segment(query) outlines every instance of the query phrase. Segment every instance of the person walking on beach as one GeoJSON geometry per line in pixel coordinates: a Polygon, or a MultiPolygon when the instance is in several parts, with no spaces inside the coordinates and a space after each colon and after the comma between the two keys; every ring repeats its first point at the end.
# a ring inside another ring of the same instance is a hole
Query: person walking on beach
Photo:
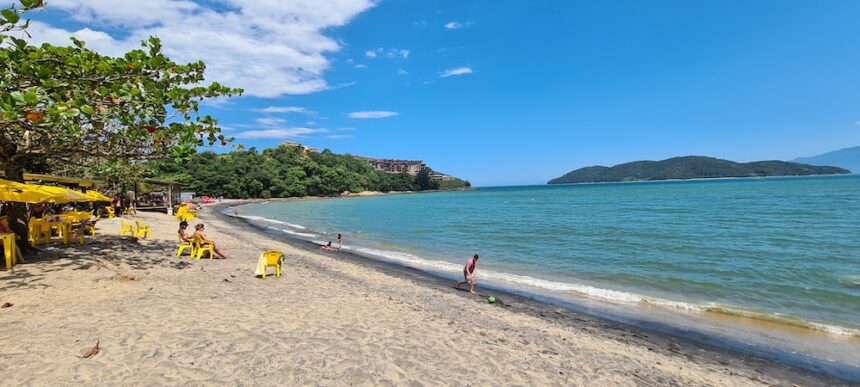
{"type": "Polygon", "coordinates": [[[479,257],[476,253],[473,258],[469,259],[464,267],[463,273],[465,281],[459,281],[455,287],[459,289],[461,285],[466,284],[470,284],[470,293],[475,293],[476,287],[476,267],[479,257]]]}
{"type": "Polygon", "coordinates": [[[338,250],[342,250],[343,246],[343,239],[341,234],[339,233],[337,236],[338,250]]]}

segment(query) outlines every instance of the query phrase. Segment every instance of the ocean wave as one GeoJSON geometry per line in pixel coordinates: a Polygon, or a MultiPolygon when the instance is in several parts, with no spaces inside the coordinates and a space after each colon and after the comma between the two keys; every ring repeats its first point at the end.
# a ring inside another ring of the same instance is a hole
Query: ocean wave
{"type": "Polygon", "coordinates": [[[307,238],[315,238],[319,236],[315,234],[306,233],[303,233],[286,229],[279,228],[275,227],[267,226],[268,229],[279,231],[289,234],[297,236],[299,236],[307,238]]]}
{"type": "MultiPolygon", "coordinates": [[[[753,319],[829,333],[834,335],[860,337],[860,329],[851,328],[805,320],[776,313],[762,312],[744,308],[714,303],[700,303],[671,300],[629,292],[604,288],[583,284],[547,280],[528,276],[482,269],[478,271],[480,277],[507,283],[558,292],[576,293],[591,298],[619,303],[641,304],[694,313],[716,313],[730,316],[753,319]]],[[[462,266],[451,262],[425,259],[409,253],[361,247],[344,247],[344,250],[351,250],[358,253],[397,262],[404,265],[421,267],[431,270],[459,274],[462,270],[462,266]]]]}
{"type": "Polygon", "coordinates": [[[296,229],[303,230],[308,229],[304,226],[300,225],[286,222],[274,219],[267,218],[258,216],[248,215],[239,215],[239,217],[250,220],[259,221],[283,225],[296,229]]]}
{"type": "MultiPolygon", "coordinates": [[[[806,320],[777,313],[764,312],[740,307],[715,303],[702,303],[678,301],[644,295],[626,291],[603,288],[586,284],[547,280],[524,275],[481,269],[478,276],[498,283],[562,293],[575,294],[589,298],[617,303],[647,305],[690,313],[714,313],[734,317],[751,319],[818,331],[840,336],[860,337],[860,329],[851,328],[806,320]]],[[[460,275],[462,271],[462,265],[446,261],[426,259],[414,254],[392,250],[357,246],[344,246],[343,249],[374,258],[431,271],[460,275]]],[[[300,230],[306,230],[305,226],[253,215],[239,215],[244,219],[281,225],[300,230]]],[[[266,228],[305,238],[320,244],[326,244],[327,240],[317,240],[323,236],[276,227],[266,226],[266,228]]],[[[860,280],[857,276],[849,275],[839,280],[849,286],[860,280]]]]}

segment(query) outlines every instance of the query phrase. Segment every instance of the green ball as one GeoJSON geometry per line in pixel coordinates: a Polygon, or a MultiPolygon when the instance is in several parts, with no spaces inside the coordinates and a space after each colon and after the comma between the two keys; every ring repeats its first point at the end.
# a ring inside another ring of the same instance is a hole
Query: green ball
{"type": "Polygon", "coordinates": [[[488,302],[488,303],[492,304],[496,302],[496,298],[493,296],[489,296],[487,300],[488,302]]]}

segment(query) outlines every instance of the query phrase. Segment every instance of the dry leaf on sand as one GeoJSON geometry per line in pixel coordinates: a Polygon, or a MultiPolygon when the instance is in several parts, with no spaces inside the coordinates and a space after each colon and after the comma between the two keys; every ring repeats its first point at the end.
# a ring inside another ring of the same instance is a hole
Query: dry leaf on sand
{"type": "Polygon", "coordinates": [[[0,308],[8,308],[13,306],[14,304],[7,302],[3,304],[2,303],[2,307],[1,305],[0,308]]]}
{"type": "Polygon", "coordinates": [[[93,347],[81,356],[83,358],[89,358],[94,356],[99,353],[100,349],[99,348],[99,340],[97,340],[97,342],[94,347],[93,347]]]}

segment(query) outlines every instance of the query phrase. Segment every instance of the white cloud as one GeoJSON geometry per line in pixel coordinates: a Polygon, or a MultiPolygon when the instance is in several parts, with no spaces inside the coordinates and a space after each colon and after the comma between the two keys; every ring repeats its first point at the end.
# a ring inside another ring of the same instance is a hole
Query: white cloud
{"type": "Polygon", "coordinates": [[[353,127],[342,127],[335,130],[340,131],[353,131],[356,129],[353,127]]]}
{"type": "Polygon", "coordinates": [[[406,49],[391,49],[387,54],[387,56],[392,57],[400,56],[401,57],[405,59],[409,58],[410,50],[406,49]]]}
{"type": "Polygon", "coordinates": [[[423,28],[427,27],[429,23],[428,22],[427,20],[422,20],[424,19],[413,22],[412,24],[414,27],[423,28]]]}
{"type": "Polygon", "coordinates": [[[259,118],[255,120],[257,123],[263,125],[268,126],[281,125],[286,123],[287,121],[284,119],[278,118],[266,117],[264,118],[259,118]]]}
{"type": "Polygon", "coordinates": [[[445,29],[452,30],[469,27],[474,23],[470,22],[462,22],[452,21],[450,22],[445,24],[444,27],[445,29]]]}
{"type": "Polygon", "coordinates": [[[260,130],[254,130],[237,133],[234,137],[246,139],[284,139],[299,138],[318,133],[325,132],[327,130],[297,127],[296,127],[294,128],[280,128],[260,130]]]}
{"type": "Polygon", "coordinates": [[[253,109],[257,112],[268,113],[299,113],[311,115],[316,113],[303,107],[289,106],[270,106],[262,109],[253,109]]]}
{"type": "Polygon", "coordinates": [[[336,85],[328,87],[328,90],[335,90],[343,88],[352,86],[358,83],[356,82],[358,81],[354,81],[350,82],[346,82],[340,83],[336,85]]]}
{"type": "Polygon", "coordinates": [[[367,66],[363,64],[357,64],[353,67],[357,69],[362,69],[367,68],[367,66]]]}
{"type": "Polygon", "coordinates": [[[207,65],[207,81],[217,81],[229,86],[244,88],[247,96],[276,97],[286,94],[304,94],[326,90],[328,86],[323,76],[331,64],[326,54],[338,51],[343,45],[325,35],[331,28],[345,25],[355,16],[374,6],[376,0],[297,0],[286,2],[271,0],[250,1],[238,0],[199,1],[177,0],[117,1],[113,0],[51,0],[51,8],[66,12],[71,18],[87,26],[75,32],[34,21],[28,30],[34,41],[69,45],[68,36],[73,35],[88,43],[88,47],[102,53],[115,56],[139,47],[139,42],[153,35],[162,38],[165,54],[178,62],[204,61],[207,65]],[[113,35],[93,28],[122,32],[113,35]]]}
{"type": "Polygon", "coordinates": [[[440,75],[440,77],[445,77],[456,76],[473,73],[473,70],[469,67],[459,67],[461,68],[456,68],[443,71],[440,75]]]}
{"type": "Polygon", "coordinates": [[[380,47],[380,48],[365,51],[365,56],[369,58],[376,58],[379,56],[384,56],[388,58],[395,58],[399,57],[407,60],[411,52],[410,50],[406,49],[390,48],[386,50],[386,49],[380,47]]]}
{"type": "Polygon", "coordinates": [[[311,120],[305,123],[306,126],[315,126],[316,124],[316,122],[311,120]]]}
{"type": "Polygon", "coordinates": [[[398,69],[397,74],[400,75],[409,75],[409,73],[403,69],[398,69]]]}
{"type": "Polygon", "coordinates": [[[344,135],[340,134],[342,135],[331,135],[325,136],[326,138],[331,139],[343,139],[352,138],[355,136],[351,135],[344,135]]]}
{"type": "Polygon", "coordinates": [[[395,116],[399,114],[397,112],[387,111],[360,111],[358,112],[354,112],[348,113],[348,117],[356,119],[374,119],[385,118],[395,116]]]}

